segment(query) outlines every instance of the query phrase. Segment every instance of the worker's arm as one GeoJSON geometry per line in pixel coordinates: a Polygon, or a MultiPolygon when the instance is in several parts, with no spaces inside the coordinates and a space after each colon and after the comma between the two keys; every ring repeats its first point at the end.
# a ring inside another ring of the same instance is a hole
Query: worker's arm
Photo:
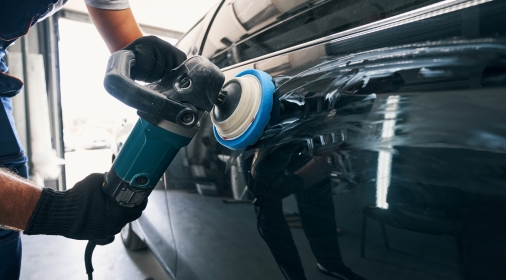
{"type": "Polygon", "coordinates": [[[29,235],[38,234],[59,235],[74,239],[89,240],[102,239],[117,234],[124,225],[139,218],[146,206],[147,202],[132,208],[120,206],[117,202],[104,194],[102,187],[104,180],[104,174],[93,173],[79,182],[69,190],[62,192],[47,188],[39,188],[34,184],[6,170],[0,170],[0,225],[4,228],[23,230],[29,235]]]}
{"type": "Polygon", "coordinates": [[[186,60],[186,55],[170,44],[154,36],[146,36],[144,37],[130,9],[128,0],[85,0],[90,16],[100,34],[107,45],[111,53],[123,49],[132,51],[136,58],[136,62],[131,71],[131,78],[141,81],[148,82],[152,82],[160,79],[168,75],[174,67],[186,60]]]}
{"type": "Polygon", "coordinates": [[[110,5],[102,5],[107,4],[107,0],[92,1],[88,0],[87,3],[89,14],[94,24],[111,52],[111,53],[121,49],[143,35],[138,25],[130,8],[122,9],[115,9],[115,7],[110,5]],[[91,6],[92,2],[96,7],[91,6]]]}
{"type": "Polygon", "coordinates": [[[31,182],[28,181],[3,169],[0,169],[0,225],[7,227],[21,230],[25,229],[32,214],[42,193],[41,189],[31,182]]]}

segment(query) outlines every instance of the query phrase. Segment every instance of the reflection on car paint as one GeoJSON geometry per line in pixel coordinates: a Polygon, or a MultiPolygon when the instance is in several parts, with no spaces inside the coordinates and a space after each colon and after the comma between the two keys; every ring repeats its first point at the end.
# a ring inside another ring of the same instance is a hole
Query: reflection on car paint
{"type": "MultiPolygon", "coordinates": [[[[422,145],[477,149],[495,152],[505,149],[502,125],[498,123],[482,123],[491,129],[490,133],[461,131],[465,137],[455,137],[452,133],[443,134],[444,130],[451,127],[450,119],[443,123],[445,118],[433,123],[422,122],[424,126],[438,131],[438,138],[429,133],[410,135],[423,127],[412,127],[413,124],[420,126],[421,122],[397,125],[395,129],[406,132],[386,139],[381,133],[369,133],[368,129],[372,126],[392,121],[390,111],[397,111],[398,116],[407,113],[426,114],[423,103],[429,94],[434,103],[438,101],[451,102],[455,105],[470,103],[469,99],[461,98],[480,94],[481,103],[489,105],[492,112],[501,110],[496,102],[488,103],[488,101],[500,101],[501,97],[494,94],[498,90],[484,89],[504,85],[506,78],[505,74],[506,64],[501,60],[501,56],[506,54],[505,42],[488,40],[486,41],[464,42],[454,41],[431,44],[422,44],[377,50],[334,61],[325,62],[289,79],[281,77],[285,82],[278,86],[282,111],[278,119],[272,120],[264,135],[254,147],[273,146],[296,140],[313,140],[314,136],[322,137],[328,133],[339,134],[342,128],[348,128],[357,133],[362,132],[361,137],[350,138],[345,141],[355,149],[377,150],[386,146],[405,146],[422,145]],[[383,98],[376,97],[399,92],[400,96],[383,98]],[[485,136],[489,141],[477,141],[485,136]],[[440,137],[446,137],[443,144],[440,137]],[[457,93],[460,97],[454,99],[457,93]],[[396,106],[392,107],[394,99],[396,106]]],[[[445,115],[462,113],[459,109],[447,107],[444,111],[428,110],[434,113],[445,115]]],[[[451,119],[454,125],[470,117],[462,114],[459,119],[451,119]]]]}
{"type": "Polygon", "coordinates": [[[373,219],[381,223],[386,246],[390,247],[384,225],[419,233],[456,236],[457,267],[468,278],[484,273],[490,276],[501,275],[503,268],[506,258],[504,245],[506,228],[502,221],[506,218],[503,157],[506,150],[506,126],[498,121],[506,119],[504,87],[506,83],[505,41],[492,39],[443,41],[381,49],[325,61],[297,75],[275,77],[282,112],[273,118],[259,142],[242,155],[249,176],[248,186],[254,194],[259,231],[287,279],[298,279],[304,272],[282,209],[282,199],[294,193],[298,203],[300,221],[319,265],[331,272],[337,272],[344,267],[337,239],[332,195],[352,191],[373,191],[374,201],[363,208],[363,234],[361,254],[365,257],[367,220],[373,219]],[[309,183],[300,174],[304,168],[316,179],[309,183]],[[308,163],[326,162],[318,168],[307,168],[308,163]],[[376,157],[376,162],[364,164],[367,157],[376,157]],[[331,184],[331,177],[338,177],[338,184],[331,184]],[[372,184],[363,183],[367,176],[372,184]],[[486,261],[487,271],[482,271],[486,261]],[[496,240],[501,246],[488,240],[496,240]]]}

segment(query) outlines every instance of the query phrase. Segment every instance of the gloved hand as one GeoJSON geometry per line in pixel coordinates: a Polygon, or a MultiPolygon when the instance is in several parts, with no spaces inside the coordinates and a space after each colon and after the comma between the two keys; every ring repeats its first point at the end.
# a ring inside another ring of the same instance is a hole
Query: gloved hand
{"type": "Polygon", "coordinates": [[[142,204],[132,208],[120,206],[117,202],[103,193],[102,188],[104,180],[104,174],[93,173],[79,182],[71,189],[63,192],[55,191],[49,188],[43,189],[40,199],[28,223],[28,225],[24,233],[28,235],[42,234],[51,235],[61,235],[69,238],[81,240],[88,240],[103,239],[117,234],[128,223],[140,217],[141,213],[145,208],[147,204],[147,199],[142,204]]]}
{"type": "Polygon", "coordinates": [[[137,39],[123,49],[133,51],[136,58],[135,63],[131,69],[131,78],[133,79],[150,83],[158,80],[168,75],[170,71],[186,60],[186,55],[181,51],[167,42],[162,40],[155,36],[145,36],[137,39]]]}

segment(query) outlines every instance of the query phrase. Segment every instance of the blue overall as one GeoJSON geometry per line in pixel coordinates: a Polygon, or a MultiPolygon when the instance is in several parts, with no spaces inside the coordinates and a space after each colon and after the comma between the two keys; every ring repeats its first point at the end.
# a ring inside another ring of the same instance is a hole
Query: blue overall
{"type": "MultiPolygon", "coordinates": [[[[11,97],[15,96],[21,90],[23,83],[19,80],[5,73],[8,69],[4,59],[6,54],[7,47],[20,37],[27,33],[30,27],[34,25],[42,16],[48,12],[48,7],[58,1],[56,0],[1,0],[0,9],[0,125],[0,167],[9,169],[26,178],[28,177],[27,158],[21,145],[17,134],[12,113],[12,106],[11,97]]],[[[0,279],[4,280],[19,279],[21,263],[21,241],[19,232],[0,229],[0,279]]]]}

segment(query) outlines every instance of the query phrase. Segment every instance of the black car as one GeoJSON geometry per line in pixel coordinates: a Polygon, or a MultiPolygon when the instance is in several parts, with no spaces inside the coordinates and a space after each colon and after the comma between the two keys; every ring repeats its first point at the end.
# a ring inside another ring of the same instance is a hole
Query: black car
{"type": "Polygon", "coordinates": [[[361,279],[506,279],[506,2],[485,0],[226,0],[219,3],[180,40],[176,46],[189,55],[204,55],[221,68],[227,80],[248,67],[263,70],[274,78],[280,114],[273,114],[262,138],[245,151],[230,151],[216,143],[210,121],[205,121],[191,144],[180,152],[151,196],[142,217],[124,229],[121,236],[129,249],[150,247],[170,275],[177,279],[361,279]]]}

